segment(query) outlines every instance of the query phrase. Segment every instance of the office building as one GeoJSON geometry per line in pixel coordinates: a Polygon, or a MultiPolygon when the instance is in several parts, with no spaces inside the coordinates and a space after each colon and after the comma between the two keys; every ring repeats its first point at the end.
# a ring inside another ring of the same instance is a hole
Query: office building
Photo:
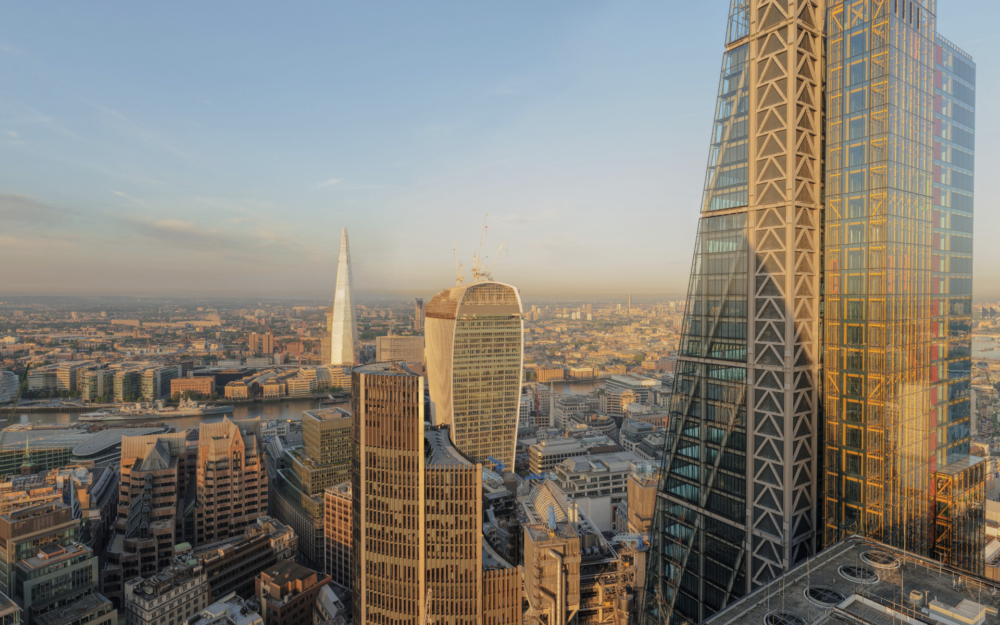
{"type": "Polygon", "coordinates": [[[970,57],[936,34],[936,9],[955,8],[957,3],[900,3],[861,15],[844,2],[829,7],[827,127],[825,367],[826,472],[823,541],[828,545],[854,532],[975,573],[982,573],[984,469],[982,459],[970,456],[970,351],[975,66],[970,57]]]}
{"type": "Polygon", "coordinates": [[[330,581],[330,577],[289,561],[285,561],[261,571],[256,580],[256,595],[264,625],[313,625],[318,597],[322,588],[330,581]]]}
{"type": "Polygon", "coordinates": [[[37,554],[40,549],[62,547],[75,543],[79,535],[79,521],[73,518],[71,507],[61,502],[51,502],[19,509],[0,516],[0,592],[9,597],[16,597],[18,579],[17,566],[21,559],[37,554]]]}
{"type": "Polygon", "coordinates": [[[434,424],[449,426],[453,444],[469,460],[499,469],[495,462],[501,462],[507,470],[513,470],[520,393],[522,380],[523,344],[522,306],[519,293],[515,287],[486,279],[470,284],[462,284],[438,293],[426,307],[426,360],[434,424]]]}
{"type": "Polygon", "coordinates": [[[141,369],[130,368],[115,370],[113,381],[113,399],[115,403],[120,403],[128,401],[137,401],[142,399],[142,391],[143,373],[141,369]]]}
{"type": "Polygon", "coordinates": [[[352,532],[352,515],[353,505],[350,482],[331,487],[325,490],[324,531],[324,572],[331,576],[332,582],[345,588],[351,588],[352,532]]]}
{"type": "Polygon", "coordinates": [[[207,544],[243,534],[244,529],[268,512],[268,481],[260,432],[260,419],[233,422],[225,418],[219,423],[201,423],[198,448],[197,473],[196,538],[197,544],[207,544]]]}
{"type": "Polygon", "coordinates": [[[142,397],[145,401],[153,401],[169,398],[171,389],[171,381],[179,376],[179,367],[175,366],[168,367],[153,367],[145,369],[142,373],[141,393],[142,397]]]}
{"type": "Polygon", "coordinates": [[[178,393],[182,395],[190,394],[197,398],[210,398],[216,391],[216,385],[214,377],[200,377],[178,378],[170,380],[170,395],[172,396],[178,393]]]}
{"type": "Polygon", "coordinates": [[[12,402],[17,396],[19,385],[19,380],[17,375],[11,371],[5,370],[0,370],[0,403],[12,402]]]}
{"type": "Polygon", "coordinates": [[[425,429],[424,379],[402,364],[382,363],[355,368],[353,383],[354,444],[351,495],[353,499],[352,523],[353,527],[352,621],[358,625],[429,620],[439,624],[460,625],[488,622],[496,624],[520,622],[520,588],[520,569],[507,563],[483,544],[483,466],[469,461],[453,445],[446,428],[425,429]]]}
{"type": "Polygon", "coordinates": [[[174,545],[193,539],[193,521],[185,523],[185,514],[193,513],[194,495],[194,472],[191,465],[196,459],[188,456],[185,432],[166,434],[127,437],[122,440],[121,479],[115,533],[104,554],[105,560],[101,573],[101,592],[120,609],[124,609],[124,582],[137,577],[150,577],[173,564],[174,545]]]}
{"type": "Polygon", "coordinates": [[[422,298],[415,298],[415,308],[413,328],[414,332],[422,332],[424,328],[424,302],[422,298]]]}
{"type": "Polygon", "coordinates": [[[972,130],[975,70],[970,58],[935,33],[937,2],[732,0],[700,222],[674,384],[662,488],[658,497],[642,613],[646,623],[699,623],[845,536],[856,532],[976,571],[982,552],[981,463],[970,455],[964,359],[966,278],[971,277],[972,130]]]}
{"type": "Polygon", "coordinates": [[[276,346],[275,337],[270,331],[262,333],[251,332],[248,338],[248,352],[253,355],[262,356],[268,356],[273,355],[276,346]]]}
{"type": "Polygon", "coordinates": [[[380,362],[397,361],[412,363],[422,363],[424,358],[424,336],[388,336],[376,337],[376,361],[380,362]]]}
{"type": "Polygon", "coordinates": [[[351,366],[357,363],[360,345],[358,337],[355,306],[352,291],[352,277],[348,237],[346,227],[342,232],[338,261],[335,292],[333,306],[328,315],[328,329],[330,356],[324,364],[336,366],[351,366]]]}
{"type": "Polygon", "coordinates": [[[86,401],[95,402],[99,401],[104,402],[110,402],[114,396],[114,372],[107,369],[93,369],[82,372],[81,377],[81,397],[86,401]]]}
{"type": "Polygon", "coordinates": [[[263,515],[246,528],[243,535],[229,541],[195,549],[191,554],[203,567],[212,600],[219,600],[233,593],[243,597],[253,596],[255,585],[254,580],[257,572],[285,560],[295,560],[298,539],[293,530],[276,520],[263,515]]]}
{"type": "Polygon", "coordinates": [[[168,625],[172,622],[179,625],[211,604],[209,587],[203,567],[195,561],[187,561],[179,557],[176,562],[169,567],[147,578],[136,577],[125,582],[125,601],[126,625],[168,625]]]}
{"type": "Polygon", "coordinates": [[[324,569],[325,554],[324,531],[324,491],[328,488],[350,480],[352,418],[348,412],[338,408],[306,411],[302,414],[303,444],[283,449],[273,468],[272,511],[274,516],[294,529],[299,539],[298,546],[303,562],[317,569],[324,569]]]}

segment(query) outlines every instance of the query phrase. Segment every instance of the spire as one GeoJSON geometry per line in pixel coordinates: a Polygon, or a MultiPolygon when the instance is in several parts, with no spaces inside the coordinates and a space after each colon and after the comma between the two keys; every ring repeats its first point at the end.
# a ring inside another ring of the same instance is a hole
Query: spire
{"type": "Polygon", "coordinates": [[[352,277],[348,237],[346,227],[342,232],[336,278],[336,286],[333,305],[332,318],[330,325],[331,359],[329,364],[336,366],[352,366],[357,363],[359,345],[355,309],[352,291],[352,277]]]}

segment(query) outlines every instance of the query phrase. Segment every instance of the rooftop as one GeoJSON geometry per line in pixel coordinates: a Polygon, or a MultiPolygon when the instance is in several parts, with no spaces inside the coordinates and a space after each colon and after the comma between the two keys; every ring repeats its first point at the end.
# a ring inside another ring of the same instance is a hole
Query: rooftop
{"type": "Polygon", "coordinates": [[[99,611],[109,612],[114,609],[110,601],[99,593],[93,593],[85,596],[67,605],[61,606],[45,613],[34,617],[33,622],[37,625],[58,625],[92,619],[85,617],[99,611]]]}
{"type": "Polygon", "coordinates": [[[453,446],[449,437],[447,428],[425,430],[425,458],[428,466],[442,466],[446,465],[459,466],[472,466],[471,462],[462,456],[453,446]]]}
{"type": "MultiPolygon", "coordinates": [[[[733,625],[745,623],[763,623],[768,614],[785,615],[785,622],[804,625],[835,624],[889,625],[908,622],[917,625],[938,625],[946,621],[934,617],[948,612],[985,615],[984,610],[994,610],[1000,601],[1000,584],[965,574],[934,561],[858,537],[852,537],[839,542],[708,619],[703,625],[733,625]]],[[[984,623],[975,617],[965,617],[964,623],[984,623]]]]}
{"type": "Polygon", "coordinates": [[[78,444],[72,451],[73,456],[83,458],[103,452],[121,444],[123,436],[140,436],[162,432],[164,428],[131,428],[102,430],[90,436],[78,444]]]}
{"type": "Polygon", "coordinates": [[[376,363],[355,367],[351,371],[363,374],[395,375],[404,376],[417,376],[404,362],[384,362],[382,363],[376,363]]]}

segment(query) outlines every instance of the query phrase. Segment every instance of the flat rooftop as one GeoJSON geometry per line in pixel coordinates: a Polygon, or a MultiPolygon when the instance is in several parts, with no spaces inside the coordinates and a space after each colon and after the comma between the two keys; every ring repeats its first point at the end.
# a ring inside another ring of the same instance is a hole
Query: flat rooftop
{"type": "MultiPolygon", "coordinates": [[[[903,623],[938,625],[942,622],[911,601],[911,591],[926,592],[930,610],[950,609],[959,613],[975,611],[978,606],[995,609],[1000,601],[1000,584],[959,572],[936,561],[891,548],[883,544],[853,536],[841,541],[706,620],[702,625],[733,625],[747,623],[763,623],[768,614],[785,614],[787,623],[800,625],[831,624],[896,625],[903,623]]],[[[997,623],[997,617],[986,618],[986,623],[997,623]]]]}

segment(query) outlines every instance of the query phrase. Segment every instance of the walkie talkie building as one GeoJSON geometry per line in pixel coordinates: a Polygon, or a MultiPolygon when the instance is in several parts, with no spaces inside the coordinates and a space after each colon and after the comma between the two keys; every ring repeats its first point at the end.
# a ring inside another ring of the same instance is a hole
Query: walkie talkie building
{"type": "Polygon", "coordinates": [[[974,67],[966,54],[935,39],[935,0],[732,0],[697,241],[695,247],[642,608],[645,623],[698,623],[843,536],[858,532],[969,568],[982,545],[982,468],[969,454],[968,385],[971,254],[971,140],[974,67]],[[946,132],[970,145],[941,140],[946,132]],[[959,111],[943,122],[945,110],[959,111]]]}

